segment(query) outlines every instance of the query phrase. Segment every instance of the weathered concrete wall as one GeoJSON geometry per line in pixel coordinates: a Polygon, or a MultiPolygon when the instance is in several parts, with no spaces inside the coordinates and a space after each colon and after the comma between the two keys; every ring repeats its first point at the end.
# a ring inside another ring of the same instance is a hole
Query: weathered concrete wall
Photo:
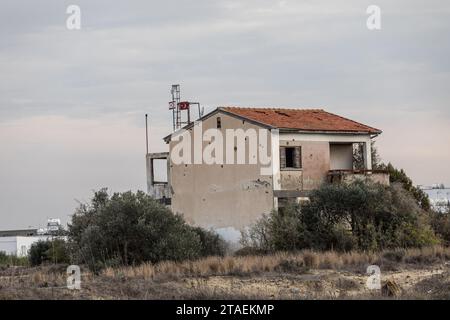
{"type": "Polygon", "coordinates": [[[303,174],[302,170],[284,170],[280,172],[281,176],[281,190],[296,190],[300,191],[303,190],[303,174]]]}
{"type": "MultiPolygon", "coordinates": [[[[346,152],[345,160],[342,159],[338,161],[345,161],[345,166],[349,166],[350,160],[349,152],[352,143],[361,142],[365,144],[366,148],[366,155],[369,159],[367,165],[367,169],[371,169],[370,148],[370,143],[371,139],[369,135],[361,134],[305,133],[280,133],[280,146],[302,146],[302,187],[304,191],[314,190],[327,180],[327,176],[328,172],[331,168],[330,144],[346,144],[346,152]]],[[[280,182],[287,179],[294,183],[292,179],[296,174],[291,171],[280,171],[280,182]],[[286,178],[286,174],[292,176],[286,178]]],[[[285,182],[285,187],[289,186],[285,182]]],[[[344,164],[338,164],[339,166],[344,164]]]]}
{"type": "Polygon", "coordinates": [[[330,170],[336,170],[340,169],[343,170],[353,170],[353,144],[330,144],[330,170]]]}
{"type": "Polygon", "coordinates": [[[170,185],[167,183],[155,183],[154,179],[154,159],[164,159],[167,163],[167,181],[169,181],[170,172],[169,167],[170,164],[168,159],[169,155],[168,151],[163,153],[150,153],[146,155],[146,163],[147,185],[147,191],[149,195],[156,199],[171,198],[170,185]]]}
{"type": "MultiPolygon", "coordinates": [[[[172,212],[183,214],[188,223],[206,228],[212,228],[222,235],[225,239],[234,242],[239,241],[240,231],[254,223],[262,214],[270,212],[273,207],[273,197],[272,176],[260,176],[261,164],[250,165],[226,164],[187,164],[177,165],[170,161],[170,183],[173,191],[172,198],[172,212]]],[[[259,129],[256,125],[224,114],[219,113],[204,120],[202,124],[203,132],[211,128],[216,128],[216,118],[220,116],[225,146],[225,130],[240,128],[246,130],[250,128],[259,129]]],[[[191,128],[191,150],[194,150],[193,133],[191,128]]],[[[170,151],[177,142],[172,140],[170,144],[170,151]]],[[[203,142],[204,147],[209,143],[203,142]]],[[[270,146],[268,152],[270,156],[270,146]]]]}
{"type": "Polygon", "coordinates": [[[286,140],[286,135],[280,134],[280,146],[300,146],[302,150],[302,170],[283,170],[280,172],[281,178],[281,186],[282,190],[313,190],[322,184],[326,179],[328,171],[330,168],[330,150],[329,143],[325,141],[302,141],[300,135],[287,138],[286,140]]]}
{"type": "Polygon", "coordinates": [[[379,183],[383,185],[389,186],[390,184],[390,177],[388,173],[373,173],[371,174],[344,174],[343,177],[343,181],[347,183],[352,183],[352,182],[361,180],[364,181],[369,181],[373,183],[379,183]]]}

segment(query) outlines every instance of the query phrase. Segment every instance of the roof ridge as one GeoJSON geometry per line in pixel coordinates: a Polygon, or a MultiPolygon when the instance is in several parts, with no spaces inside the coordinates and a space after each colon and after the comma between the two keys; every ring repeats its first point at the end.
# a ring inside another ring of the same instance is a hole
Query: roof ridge
{"type": "MultiPolygon", "coordinates": [[[[234,110],[226,110],[229,109],[247,109],[248,111],[248,108],[230,107],[218,107],[217,110],[221,110],[227,112],[228,112],[235,115],[236,116],[242,117],[243,116],[238,113],[232,111],[234,110]]],[[[253,120],[261,124],[266,126],[273,127],[273,126],[266,122],[259,120],[253,120]]],[[[247,117],[246,117],[247,119],[249,118],[247,117]]]]}
{"type": "Polygon", "coordinates": [[[231,106],[222,106],[218,108],[221,109],[236,109],[255,110],[272,110],[276,111],[279,110],[298,111],[323,111],[327,112],[322,108],[297,108],[277,107],[251,107],[231,106]]]}

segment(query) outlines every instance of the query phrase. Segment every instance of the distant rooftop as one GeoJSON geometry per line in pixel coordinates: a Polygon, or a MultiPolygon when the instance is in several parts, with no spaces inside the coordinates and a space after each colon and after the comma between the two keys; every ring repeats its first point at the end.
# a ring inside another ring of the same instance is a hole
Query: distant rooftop
{"type": "Polygon", "coordinates": [[[38,229],[19,229],[17,230],[4,230],[0,231],[0,237],[4,237],[23,236],[33,236],[38,235],[38,229]]]}

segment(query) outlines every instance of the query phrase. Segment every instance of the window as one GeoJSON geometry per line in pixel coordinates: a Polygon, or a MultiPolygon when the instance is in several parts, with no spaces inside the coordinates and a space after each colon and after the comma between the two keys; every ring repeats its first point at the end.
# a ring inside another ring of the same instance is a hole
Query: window
{"type": "Polygon", "coordinates": [[[294,158],[295,149],[293,148],[285,148],[286,158],[286,167],[290,168],[294,168],[295,167],[294,164],[295,159],[294,158]]]}
{"type": "Polygon", "coordinates": [[[167,159],[158,159],[156,158],[151,160],[152,162],[152,171],[153,183],[157,184],[166,183],[168,182],[167,169],[167,159]]]}
{"type": "Polygon", "coordinates": [[[221,117],[217,117],[216,122],[217,120],[217,129],[220,129],[221,127],[221,117]]]}
{"type": "Polygon", "coordinates": [[[302,167],[301,154],[301,147],[280,147],[280,168],[283,169],[301,169],[302,167]]]}

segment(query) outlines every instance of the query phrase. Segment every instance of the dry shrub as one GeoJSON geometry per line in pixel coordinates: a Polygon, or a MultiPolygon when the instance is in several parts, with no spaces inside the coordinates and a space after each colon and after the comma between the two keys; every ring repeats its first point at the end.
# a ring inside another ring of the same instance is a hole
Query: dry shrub
{"type": "Polygon", "coordinates": [[[176,263],[171,261],[164,261],[155,265],[156,267],[156,272],[160,274],[174,274],[178,275],[180,272],[179,264],[176,263]]]}
{"type": "Polygon", "coordinates": [[[227,256],[229,257],[224,258],[224,263],[226,270],[230,270],[228,271],[234,270],[236,263],[233,257],[227,256]]]}
{"type": "Polygon", "coordinates": [[[334,251],[319,252],[308,250],[291,253],[282,252],[268,255],[232,256],[220,257],[214,256],[192,261],[176,262],[166,261],[155,264],[147,263],[137,266],[104,269],[103,275],[109,277],[142,278],[146,280],[154,279],[177,278],[184,276],[200,277],[229,275],[240,276],[254,275],[259,273],[276,272],[283,272],[302,273],[309,269],[323,269],[364,268],[368,265],[373,264],[382,265],[384,269],[389,269],[390,265],[398,267],[401,262],[412,264],[430,264],[450,259],[450,248],[437,246],[419,249],[399,249],[376,253],[370,252],[350,252],[342,253],[334,251]]]}
{"type": "MultiPolygon", "coordinates": [[[[212,261],[210,261],[209,266],[209,271],[214,274],[218,273],[221,266],[220,262],[216,260],[212,261]]],[[[221,269],[223,269],[222,267],[221,269]]]]}
{"type": "Polygon", "coordinates": [[[103,269],[102,274],[104,276],[112,278],[142,278],[146,280],[153,279],[156,273],[155,267],[149,263],[145,263],[138,266],[130,266],[126,267],[114,268],[110,267],[103,269]]]}
{"type": "Polygon", "coordinates": [[[104,276],[113,278],[114,277],[116,272],[115,269],[111,268],[112,267],[108,267],[104,269],[103,269],[102,273],[104,276]]]}
{"type": "Polygon", "coordinates": [[[316,253],[311,251],[305,251],[303,255],[303,260],[306,267],[315,269],[318,268],[319,264],[319,259],[316,253]]]}
{"type": "Polygon", "coordinates": [[[35,284],[39,284],[43,282],[43,278],[44,278],[42,273],[41,272],[37,272],[32,275],[32,282],[35,284]]]}
{"type": "Polygon", "coordinates": [[[382,254],[382,258],[385,259],[398,263],[403,262],[406,252],[406,250],[402,249],[397,249],[395,250],[389,250],[385,252],[382,254]]]}
{"type": "Polygon", "coordinates": [[[321,266],[322,268],[333,269],[337,269],[341,267],[342,265],[342,260],[338,253],[334,251],[331,251],[323,253],[322,258],[321,266]]]}
{"type": "Polygon", "coordinates": [[[360,288],[360,284],[353,279],[347,278],[339,278],[336,284],[337,288],[338,288],[341,290],[347,291],[352,290],[357,290],[360,288]]]}
{"type": "Polygon", "coordinates": [[[448,271],[441,274],[436,274],[415,284],[411,291],[412,292],[407,293],[413,298],[419,297],[426,299],[437,299],[450,300],[450,273],[448,271]]]}
{"type": "Polygon", "coordinates": [[[393,280],[387,280],[383,285],[381,289],[382,295],[382,296],[391,297],[398,297],[402,292],[402,288],[393,280]]]}
{"type": "Polygon", "coordinates": [[[145,263],[137,267],[136,268],[137,273],[146,280],[153,279],[153,278],[155,274],[155,269],[152,264],[147,263],[145,263]]]}
{"type": "Polygon", "coordinates": [[[426,247],[418,249],[410,249],[405,251],[404,262],[412,264],[430,264],[444,261],[450,259],[450,247],[436,246],[431,247],[426,247]]]}
{"type": "Polygon", "coordinates": [[[284,259],[286,260],[281,260],[279,264],[276,266],[274,270],[279,272],[296,273],[304,273],[309,270],[308,269],[304,264],[303,260],[295,259],[284,259]]]}

